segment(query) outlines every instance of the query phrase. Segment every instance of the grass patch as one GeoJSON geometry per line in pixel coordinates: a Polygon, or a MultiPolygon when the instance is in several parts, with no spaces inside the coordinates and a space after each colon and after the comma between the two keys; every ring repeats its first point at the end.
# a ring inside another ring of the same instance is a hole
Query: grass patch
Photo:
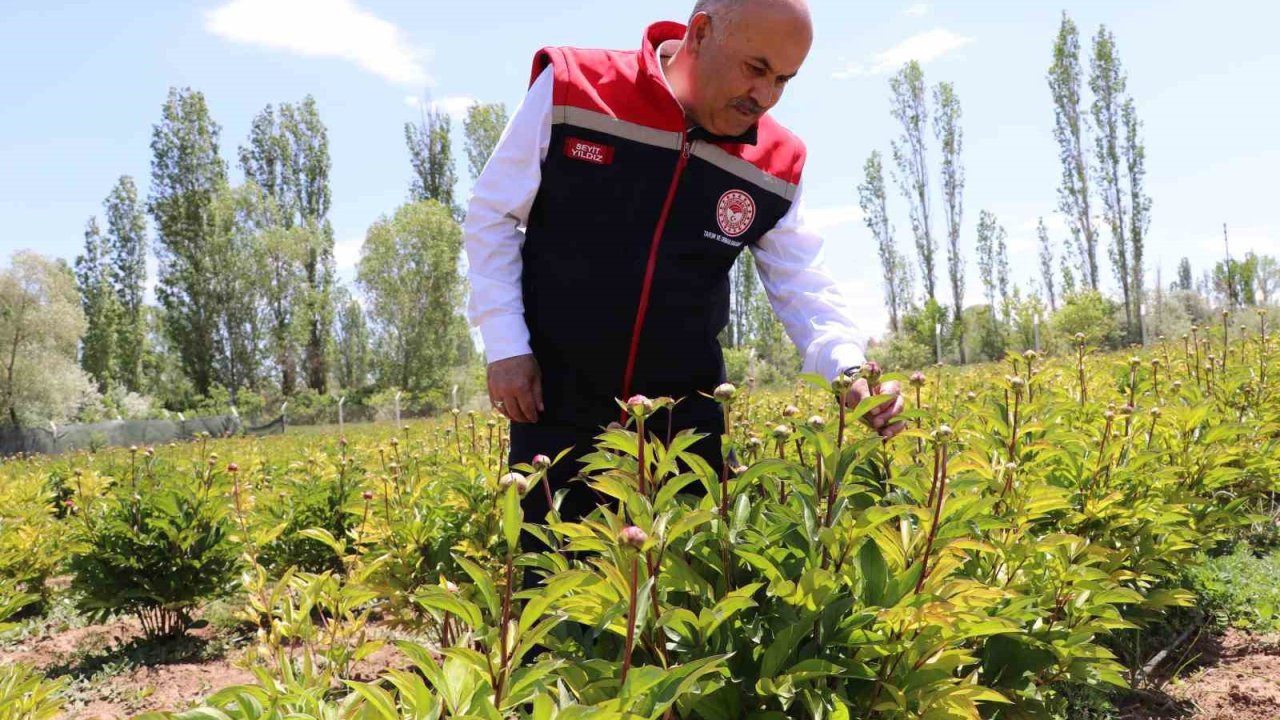
{"type": "Polygon", "coordinates": [[[1189,566],[1186,572],[1187,586],[1200,597],[1202,609],[1221,627],[1233,627],[1254,632],[1264,633],[1280,631],[1280,550],[1259,556],[1246,543],[1238,544],[1232,553],[1216,557],[1204,557],[1189,566]]]}

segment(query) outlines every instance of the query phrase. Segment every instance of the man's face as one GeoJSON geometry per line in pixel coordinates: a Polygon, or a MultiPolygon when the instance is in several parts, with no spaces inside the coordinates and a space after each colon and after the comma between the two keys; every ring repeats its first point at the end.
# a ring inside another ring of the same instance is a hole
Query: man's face
{"type": "Polygon", "coordinates": [[[691,20],[685,46],[694,61],[691,88],[694,115],[701,125],[714,134],[734,136],[744,133],[778,102],[787,83],[798,71],[808,52],[813,38],[808,14],[786,2],[758,1],[740,8],[733,17],[718,18],[701,14],[691,20]]]}

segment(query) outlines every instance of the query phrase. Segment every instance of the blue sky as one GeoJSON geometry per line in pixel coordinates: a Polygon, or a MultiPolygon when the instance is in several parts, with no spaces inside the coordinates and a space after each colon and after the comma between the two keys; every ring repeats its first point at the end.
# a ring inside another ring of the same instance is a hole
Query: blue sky
{"type": "MultiPolygon", "coordinates": [[[[239,180],[234,158],[254,115],[266,105],[315,96],[330,138],[336,255],[341,276],[349,280],[367,226],[405,200],[411,173],[402,130],[424,100],[458,111],[472,98],[515,106],[524,91],[531,55],[546,44],[632,48],[649,21],[686,18],[692,0],[515,2],[486,0],[452,3],[373,0],[210,0],[202,2],[0,3],[0,262],[22,247],[70,259],[81,249],[83,228],[121,174],[134,175],[144,195],[149,184],[150,134],[170,85],[202,90],[222,131],[222,152],[239,180]]],[[[924,61],[926,82],[954,81],[963,107],[967,180],[962,244],[969,250],[967,305],[979,301],[980,287],[972,254],[978,210],[992,210],[1009,232],[1014,275],[1025,289],[1036,270],[1035,222],[1043,214],[1060,244],[1068,237],[1055,212],[1059,170],[1045,72],[1062,9],[1080,26],[1085,47],[1101,22],[1113,31],[1144,128],[1153,210],[1148,249],[1150,279],[1159,263],[1168,284],[1180,257],[1189,256],[1197,273],[1221,256],[1221,223],[1229,223],[1233,254],[1250,249],[1280,255],[1280,187],[1273,169],[1280,166],[1280,48],[1274,41],[1280,5],[1256,0],[1008,2],[812,0],[817,33],[812,53],[773,114],[807,141],[810,157],[805,175],[808,201],[827,236],[829,265],[856,304],[866,329],[877,334],[885,324],[874,244],[859,218],[855,190],[864,160],[874,148],[886,152],[897,131],[888,113],[888,75],[910,56],[924,61]]],[[[895,190],[890,209],[901,247],[911,247],[905,204],[895,190]]],[[[470,185],[460,146],[456,147],[462,198],[470,185]]]]}

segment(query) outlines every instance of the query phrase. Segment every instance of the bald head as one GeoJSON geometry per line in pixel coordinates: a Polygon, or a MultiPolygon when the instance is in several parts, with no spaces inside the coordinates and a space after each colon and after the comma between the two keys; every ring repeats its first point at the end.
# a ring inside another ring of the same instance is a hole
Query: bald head
{"type": "Polygon", "coordinates": [[[787,12],[793,14],[807,22],[811,22],[807,0],[696,0],[690,15],[690,21],[700,13],[732,21],[740,12],[767,10],[787,12]]]}
{"type": "Polygon", "coordinates": [[[717,134],[736,136],[746,131],[777,103],[788,81],[797,74],[812,44],[813,28],[806,0],[696,0],[680,50],[668,68],[668,78],[687,113],[699,124],[717,134]]]}

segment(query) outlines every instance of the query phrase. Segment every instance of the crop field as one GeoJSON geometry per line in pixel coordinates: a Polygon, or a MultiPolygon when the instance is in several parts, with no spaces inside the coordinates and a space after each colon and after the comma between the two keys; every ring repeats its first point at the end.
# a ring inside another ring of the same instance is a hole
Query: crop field
{"type": "Polygon", "coordinates": [[[345,433],[238,438],[4,461],[0,468],[0,647],[0,718],[149,714],[157,718],[702,718],[1082,718],[1090,697],[1154,696],[1150,680],[1181,654],[1170,621],[1195,615],[1197,600],[1180,579],[1205,553],[1275,527],[1280,465],[1280,382],[1275,339],[1261,326],[1205,329],[1131,353],[1098,354],[1082,343],[1056,358],[1012,354],[1004,363],[882,376],[903,382],[908,430],[885,442],[858,421],[879,399],[841,411],[828,382],[810,377],[768,392],[745,386],[721,392],[736,466],[719,476],[686,450],[694,437],[644,425],[645,403],[630,403],[631,423],[605,432],[583,475],[610,504],[580,523],[522,515],[520,493],[543,493],[545,466],[505,468],[505,422],[465,412],[408,424],[348,426],[345,433]]]}

